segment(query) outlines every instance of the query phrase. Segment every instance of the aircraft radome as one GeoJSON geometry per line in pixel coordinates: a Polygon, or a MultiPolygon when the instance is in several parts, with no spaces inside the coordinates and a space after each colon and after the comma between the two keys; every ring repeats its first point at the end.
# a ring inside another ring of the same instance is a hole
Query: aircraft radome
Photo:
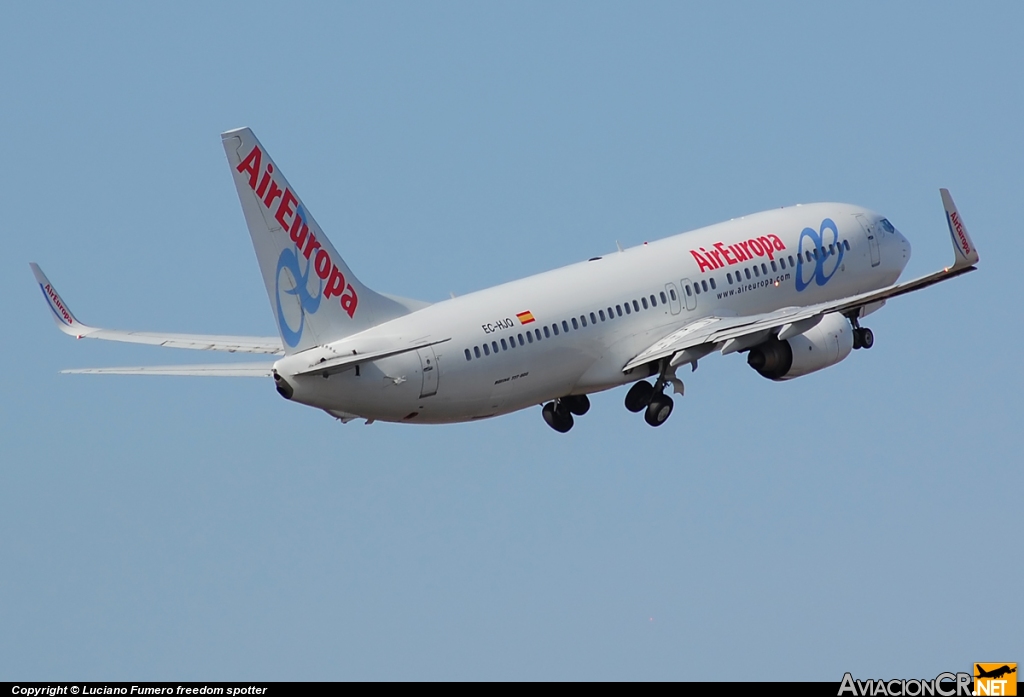
{"type": "Polygon", "coordinates": [[[870,349],[875,339],[862,320],[893,298],[975,270],[979,255],[947,190],[940,190],[954,253],[952,267],[898,284],[911,252],[909,241],[883,216],[854,204],[812,203],[757,213],[432,304],[379,293],[361,284],[249,128],[222,133],[223,144],[279,332],[279,337],[189,335],[101,329],[80,323],[36,263],[30,266],[60,330],[73,336],[194,349],[265,354],[276,358],[262,362],[69,370],[74,373],[269,377],[284,398],[324,410],[338,419],[432,424],[478,420],[538,405],[551,428],[564,433],[590,408],[588,394],[631,383],[624,406],[658,427],[672,414],[673,401],[665,390],[684,391],[676,371],[713,353],[746,353],[746,363],[766,379],[787,380],[829,367],[847,358],[854,349],[870,349]]]}

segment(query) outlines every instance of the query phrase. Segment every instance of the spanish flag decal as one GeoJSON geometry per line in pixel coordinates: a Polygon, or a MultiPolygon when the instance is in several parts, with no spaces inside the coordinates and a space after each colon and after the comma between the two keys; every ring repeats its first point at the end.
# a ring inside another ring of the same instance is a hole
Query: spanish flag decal
{"type": "Polygon", "coordinates": [[[517,314],[516,316],[519,321],[523,325],[531,323],[535,321],[534,317],[530,311],[526,311],[517,314]]]}

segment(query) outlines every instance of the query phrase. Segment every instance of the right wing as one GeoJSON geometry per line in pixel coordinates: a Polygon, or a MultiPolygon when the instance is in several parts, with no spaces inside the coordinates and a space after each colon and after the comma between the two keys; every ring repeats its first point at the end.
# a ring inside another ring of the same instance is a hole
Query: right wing
{"type": "Polygon", "coordinates": [[[29,263],[32,271],[41,289],[58,327],[63,333],[80,338],[90,338],[188,349],[283,355],[282,341],[276,337],[262,337],[161,333],[115,330],[96,328],[79,322],[37,264],[29,263]]]}
{"type": "Polygon", "coordinates": [[[838,312],[848,316],[858,316],[863,307],[881,304],[890,298],[906,294],[975,270],[979,255],[947,189],[940,190],[955,254],[953,266],[904,283],[895,284],[882,289],[810,306],[784,308],[773,312],[739,317],[706,317],[692,322],[656,342],[626,363],[622,370],[625,372],[648,363],[670,357],[672,365],[678,365],[698,359],[715,350],[720,350],[724,354],[749,348],[775,334],[784,339],[797,335],[811,328],[826,314],[838,312]]]}

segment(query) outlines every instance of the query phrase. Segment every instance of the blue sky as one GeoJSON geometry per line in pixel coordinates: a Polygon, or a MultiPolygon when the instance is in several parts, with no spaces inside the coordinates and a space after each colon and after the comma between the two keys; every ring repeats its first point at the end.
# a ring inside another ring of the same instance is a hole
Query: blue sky
{"type": "Polygon", "coordinates": [[[1021,661],[1021,398],[1022,119],[1020,3],[715,4],[513,3],[13,4],[0,27],[0,202],[8,220],[2,271],[5,380],[0,400],[0,679],[720,679],[811,679],[929,677],[979,661],[1021,661]],[[221,130],[251,125],[352,268],[375,289],[431,301],[462,293],[747,213],[799,202],[838,200],[864,205],[886,214],[914,245],[907,277],[931,272],[952,260],[937,188],[950,187],[983,257],[979,273],[892,302],[869,320],[877,345],[828,370],[782,385],[761,379],[737,355],[703,360],[667,425],[655,431],[622,407],[623,389],[595,396],[593,410],[565,437],[548,429],[536,408],[483,423],[439,427],[347,424],[281,399],[264,380],[59,376],[60,368],[209,361],[207,354],[71,340],[55,331],[27,265],[39,261],[82,321],[116,328],[272,335],[275,327],[218,138],[221,130]]]}

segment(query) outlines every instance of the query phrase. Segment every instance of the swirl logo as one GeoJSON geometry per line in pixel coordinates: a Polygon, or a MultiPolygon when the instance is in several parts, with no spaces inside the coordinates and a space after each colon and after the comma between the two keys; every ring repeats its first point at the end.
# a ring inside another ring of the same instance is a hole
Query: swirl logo
{"type": "Polygon", "coordinates": [[[808,227],[802,230],[798,245],[795,287],[798,292],[803,291],[813,283],[823,287],[837,271],[843,258],[844,248],[840,243],[837,226],[830,218],[824,218],[818,231],[808,227]],[[833,244],[837,250],[835,254],[826,254],[827,247],[833,244]],[[805,249],[812,255],[813,263],[807,261],[805,249]],[[804,267],[810,268],[809,276],[805,279],[804,267]],[[831,238],[827,237],[827,232],[831,232],[831,238]],[[804,240],[808,240],[806,248],[804,240]],[[826,266],[831,268],[826,272],[826,266]]]}
{"type": "Polygon", "coordinates": [[[311,260],[307,261],[305,270],[301,270],[298,254],[292,248],[285,248],[280,255],[277,266],[275,284],[275,290],[278,320],[281,334],[285,342],[291,347],[297,346],[301,338],[304,328],[305,315],[316,313],[322,300],[323,280],[318,278],[319,287],[315,296],[310,294],[308,286],[310,271],[313,265],[311,260]],[[294,283],[294,287],[290,289],[284,289],[283,293],[297,297],[300,313],[298,328],[293,330],[285,316],[282,300],[281,274],[284,269],[288,271],[294,283]]]}

